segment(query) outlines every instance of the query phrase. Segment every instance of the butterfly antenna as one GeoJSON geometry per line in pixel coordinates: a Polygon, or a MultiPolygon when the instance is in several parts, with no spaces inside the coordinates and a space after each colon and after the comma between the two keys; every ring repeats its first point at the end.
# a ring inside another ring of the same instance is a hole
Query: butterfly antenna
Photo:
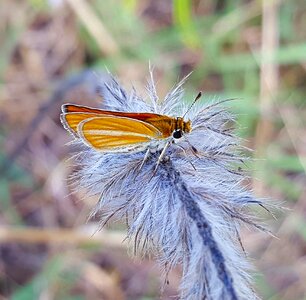
{"type": "Polygon", "coordinates": [[[201,98],[202,94],[202,92],[200,91],[190,106],[185,113],[182,118],[184,118],[194,105],[197,101],[198,100],[201,98]]]}

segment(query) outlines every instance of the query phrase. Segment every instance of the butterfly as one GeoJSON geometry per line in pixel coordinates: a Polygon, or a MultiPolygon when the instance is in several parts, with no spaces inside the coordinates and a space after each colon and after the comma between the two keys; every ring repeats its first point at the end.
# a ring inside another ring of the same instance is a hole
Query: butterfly
{"type": "Polygon", "coordinates": [[[201,96],[201,91],[183,117],[173,117],[152,113],[142,113],[114,111],[106,110],[71,104],[66,104],[62,105],[61,121],[65,129],[69,131],[75,138],[80,139],[87,145],[100,152],[117,152],[121,153],[130,152],[135,152],[147,150],[144,160],[141,167],[151,152],[162,150],[157,163],[157,166],[164,156],[170,144],[179,140],[186,134],[190,133],[192,129],[190,120],[185,121],[184,117],[193,105],[201,96]]]}

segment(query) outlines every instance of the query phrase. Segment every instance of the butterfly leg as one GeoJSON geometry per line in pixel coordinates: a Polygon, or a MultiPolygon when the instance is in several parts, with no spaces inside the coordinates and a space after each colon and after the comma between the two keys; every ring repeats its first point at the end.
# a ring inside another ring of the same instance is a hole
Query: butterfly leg
{"type": "Polygon", "coordinates": [[[150,148],[148,148],[144,157],[140,166],[139,166],[138,170],[139,172],[142,168],[144,164],[148,158],[150,154],[150,148]]]}
{"type": "Polygon", "coordinates": [[[198,156],[198,151],[186,138],[186,141],[189,145],[192,152],[197,158],[201,158],[198,156]]]}
{"type": "Polygon", "coordinates": [[[187,160],[195,171],[196,171],[196,169],[194,165],[189,158],[184,147],[180,146],[182,145],[175,144],[175,146],[180,147],[178,148],[182,149],[183,152],[187,160]]]}
{"type": "Polygon", "coordinates": [[[160,163],[164,157],[167,150],[171,143],[171,141],[168,141],[161,152],[161,153],[158,158],[155,168],[153,172],[153,176],[155,175],[158,167],[160,163]]]}

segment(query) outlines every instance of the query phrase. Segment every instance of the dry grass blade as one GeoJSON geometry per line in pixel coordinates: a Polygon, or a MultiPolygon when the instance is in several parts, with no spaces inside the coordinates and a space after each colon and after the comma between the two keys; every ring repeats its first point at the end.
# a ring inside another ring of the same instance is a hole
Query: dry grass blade
{"type": "Polygon", "coordinates": [[[83,0],[65,0],[74,11],[83,23],[84,25],[97,43],[103,54],[108,55],[113,55],[119,52],[119,48],[117,44],[105,27],[101,20],[97,16],[87,2],[83,0]]]}
{"type": "Polygon", "coordinates": [[[16,242],[20,243],[35,244],[41,243],[60,244],[65,243],[82,245],[83,244],[88,244],[103,245],[107,246],[120,248],[124,247],[123,241],[125,236],[120,233],[116,232],[112,232],[106,231],[97,232],[94,236],[88,232],[65,229],[30,228],[30,227],[21,228],[11,227],[0,227],[0,243],[16,242]]]}
{"type": "Polygon", "coordinates": [[[98,290],[103,293],[104,297],[106,297],[102,299],[110,300],[114,299],[121,300],[125,299],[123,292],[120,287],[117,281],[115,276],[107,273],[102,269],[98,267],[94,264],[89,262],[83,262],[82,265],[82,272],[84,279],[89,282],[98,290]]]}
{"type": "Polygon", "coordinates": [[[245,23],[249,20],[259,15],[260,15],[260,3],[256,1],[251,1],[246,4],[239,7],[238,7],[230,13],[223,17],[218,20],[213,27],[213,32],[217,34],[224,35],[235,29],[245,23]]]}
{"type": "MultiPolygon", "coordinates": [[[[256,130],[255,141],[255,148],[258,149],[257,154],[257,159],[263,156],[265,147],[271,139],[273,132],[273,126],[271,119],[273,108],[273,95],[277,94],[279,83],[279,68],[277,64],[273,62],[272,58],[274,57],[279,45],[278,18],[279,1],[274,0],[272,1],[267,1],[262,3],[263,7],[262,33],[262,37],[260,71],[260,103],[259,103],[261,114],[256,130]]],[[[257,182],[254,187],[255,192],[259,195],[263,195],[264,191],[263,181],[262,183],[257,182]]]]}

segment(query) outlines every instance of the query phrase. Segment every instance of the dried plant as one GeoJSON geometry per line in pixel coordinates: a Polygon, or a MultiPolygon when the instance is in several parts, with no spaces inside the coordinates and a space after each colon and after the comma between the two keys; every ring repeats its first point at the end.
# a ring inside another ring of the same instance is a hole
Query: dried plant
{"type": "MultiPolygon", "coordinates": [[[[155,172],[156,164],[160,151],[151,154],[140,169],[146,151],[123,153],[102,153],[87,146],[77,137],[74,142],[82,149],[75,157],[79,168],[73,179],[76,186],[85,188],[90,195],[99,195],[99,203],[92,214],[101,217],[101,228],[111,219],[126,220],[128,227],[127,236],[132,245],[135,254],[154,254],[163,268],[165,277],[172,268],[178,264],[182,264],[183,274],[180,289],[182,299],[258,299],[251,286],[250,267],[239,238],[239,231],[242,224],[263,230],[248,208],[253,205],[265,206],[263,202],[257,199],[241,184],[246,177],[239,166],[243,161],[243,148],[230,127],[233,123],[233,118],[222,106],[223,101],[202,104],[202,99],[191,108],[186,117],[190,119],[192,124],[192,131],[184,136],[179,143],[172,143],[168,149],[165,156],[155,172]]],[[[173,116],[183,116],[188,108],[182,103],[184,79],[168,93],[162,102],[158,99],[151,71],[148,89],[150,104],[137,95],[134,89],[129,95],[113,77],[110,82],[102,82],[100,90],[103,98],[103,108],[111,110],[138,112],[151,112],[173,116]]]]}

